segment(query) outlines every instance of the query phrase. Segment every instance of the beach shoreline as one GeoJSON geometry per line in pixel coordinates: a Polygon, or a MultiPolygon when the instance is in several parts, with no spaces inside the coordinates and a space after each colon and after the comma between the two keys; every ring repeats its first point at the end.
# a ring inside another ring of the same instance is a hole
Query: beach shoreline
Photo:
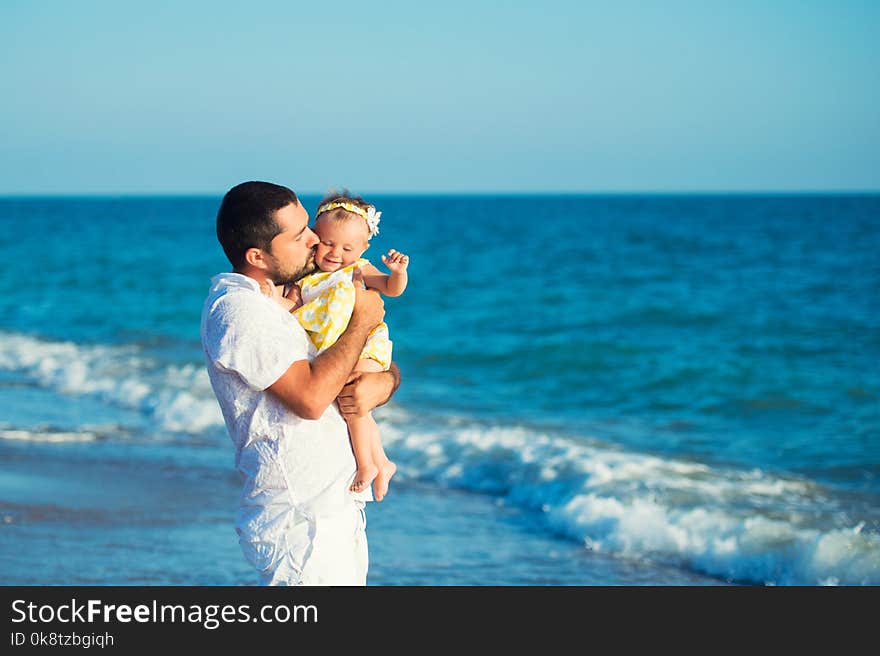
{"type": "MultiPolygon", "coordinates": [[[[0,579],[7,585],[254,585],[257,577],[241,556],[233,526],[238,491],[237,478],[231,467],[232,448],[200,465],[185,464],[157,445],[146,458],[126,457],[132,445],[106,441],[66,443],[0,440],[0,456],[7,465],[0,477],[0,579]]],[[[540,519],[485,495],[438,488],[418,482],[395,483],[386,502],[367,506],[371,564],[367,585],[724,585],[723,581],[662,566],[590,552],[565,538],[544,535],[537,525],[540,519]]],[[[136,450],[146,455],[151,447],[139,444],[136,450]]]]}

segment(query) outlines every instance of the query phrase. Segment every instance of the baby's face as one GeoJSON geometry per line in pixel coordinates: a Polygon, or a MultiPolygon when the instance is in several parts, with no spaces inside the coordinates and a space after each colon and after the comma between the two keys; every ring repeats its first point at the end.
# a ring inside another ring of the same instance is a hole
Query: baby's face
{"type": "Polygon", "coordinates": [[[319,218],[314,227],[314,231],[318,236],[320,241],[316,248],[315,257],[316,264],[322,271],[329,272],[336,271],[354,263],[366,250],[368,246],[367,237],[367,226],[363,220],[345,220],[341,221],[319,218]]]}

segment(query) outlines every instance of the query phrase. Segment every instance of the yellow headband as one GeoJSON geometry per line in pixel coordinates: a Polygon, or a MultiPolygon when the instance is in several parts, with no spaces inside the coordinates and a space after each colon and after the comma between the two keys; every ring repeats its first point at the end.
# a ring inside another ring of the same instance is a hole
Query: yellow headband
{"type": "Polygon", "coordinates": [[[316,219],[323,213],[334,209],[341,208],[345,210],[359,215],[365,219],[368,229],[370,237],[377,235],[379,233],[378,226],[382,212],[376,212],[375,207],[370,205],[367,210],[349,202],[339,201],[327,203],[319,207],[316,213],[316,219]]]}

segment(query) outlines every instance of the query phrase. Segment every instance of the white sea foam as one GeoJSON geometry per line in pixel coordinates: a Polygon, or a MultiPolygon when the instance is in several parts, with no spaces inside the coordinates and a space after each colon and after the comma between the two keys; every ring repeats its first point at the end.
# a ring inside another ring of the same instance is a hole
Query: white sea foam
{"type": "MultiPolygon", "coordinates": [[[[493,495],[502,501],[543,513],[550,528],[595,549],[624,556],[668,562],[735,581],[786,584],[880,584],[880,536],[859,517],[846,520],[829,492],[807,481],[771,475],[758,470],[723,469],[698,463],[630,452],[525,428],[490,428],[473,426],[469,417],[438,420],[424,430],[415,427],[425,421],[392,404],[377,412],[388,452],[400,464],[399,477],[411,477],[493,495]]],[[[24,335],[0,333],[0,368],[42,387],[72,395],[87,395],[144,413],[157,431],[198,433],[222,427],[222,418],[202,363],[176,366],[158,364],[135,345],[105,346],[41,340],[24,335]]],[[[96,439],[96,432],[85,427],[81,431],[23,430],[0,426],[0,439],[74,441],[96,439]]]]}
{"type": "Polygon", "coordinates": [[[31,383],[69,395],[88,395],[122,407],[136,409],[149,416],[156,430],[199,433],[209,428],[222,426],[223,421],[204,367],[190,364],[181,366],[161,365],[147,356],[135,345],[105,346],[43,340],[20,334],[0,333],[0,369],[14,372],[31,383]]]}
{"type": "Polygon", "coordinates": [[[40,442],[66,443],[75,442],[89,442],[94,441],[99,438],[96,433],[89,431],[74,432],[66,431],[54,431],[16,430],[12,429],[8,430],[4,430],[0,429],[0,439],[23,441],[40,442]]]}
{"type": "Polygon", "coordinates": [[[401,474],[495,495],[508,502],[544,513],[549,527],[599,551],[675,564],[733,581],[785,584],[880,584],[880,534],[863,530],[864,524],[842,525],[841,510],[829,501],[827,491],[807,481],[770,475],[759,470],[736,470],[583,444],[572,438],[537,433],[525,428],[436,427],[422,431],[409,429],[401,416],[381,422],[388,453],[401,464],[401,474]]]}

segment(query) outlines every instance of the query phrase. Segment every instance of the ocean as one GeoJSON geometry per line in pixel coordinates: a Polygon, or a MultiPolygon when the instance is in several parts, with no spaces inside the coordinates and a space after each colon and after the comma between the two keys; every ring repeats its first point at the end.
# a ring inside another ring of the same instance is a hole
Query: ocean
{"type": "MultiPolygon", "coordinates": [[[[381,230],[366,255],[381,267],[379,255],[393,247],[410,255],[410,283],[403,296],[386,300],[386,317],[404,382],[392,402],[374,413],[398,471],[386,500],[367,507],[371,585],[879,585],[880,571],[880,195],[744,195],[368,196],[383,213],[381,230]]],[[[241,556],[233,526],[238,490],[232,447],[205,373],[198,321],[211,276],[229,269],[213,231],[219,197],[0,198],[0,255],[5,262],[0,309],[0,578],[5,585],[251,585],[257,578],[241,556]]],[[[318,198],[304,195],[303,204],[313,214],[318,198]]]]}

